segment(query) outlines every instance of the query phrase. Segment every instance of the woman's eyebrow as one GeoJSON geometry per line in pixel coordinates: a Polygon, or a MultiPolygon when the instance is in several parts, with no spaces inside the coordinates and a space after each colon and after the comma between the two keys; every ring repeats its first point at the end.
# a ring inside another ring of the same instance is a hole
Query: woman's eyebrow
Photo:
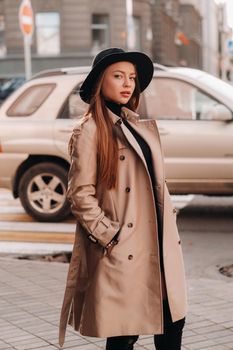
{"type": "MultiPolygon", "coordinates": [[[[112,72],[114,73],[119,72],[124,74],[127,73],[127,72],[119,70],[116,70],[112,72]]],[[[136,72],[131,72],[130,75],[136,75],[136,72]]]]}

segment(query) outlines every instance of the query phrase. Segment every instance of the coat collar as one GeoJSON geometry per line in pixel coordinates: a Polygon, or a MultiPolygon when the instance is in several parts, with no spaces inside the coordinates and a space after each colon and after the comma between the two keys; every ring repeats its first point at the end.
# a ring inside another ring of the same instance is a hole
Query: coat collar
{"type": "MultiPolygon", "coordinates": [[[[122,107],[121,114],[122,118],[126,118],[125,119],[132,122],[136,124],[138,122],[139,118],[139,114],[136,114],[138,113],[132,111],[126,107],[122,107]]],[[[111,119],[114,124],[119,123],[121,119],[121,117],[120,117],[114,113],[108,108],[107,108],[109,115],[111,119]]]]}

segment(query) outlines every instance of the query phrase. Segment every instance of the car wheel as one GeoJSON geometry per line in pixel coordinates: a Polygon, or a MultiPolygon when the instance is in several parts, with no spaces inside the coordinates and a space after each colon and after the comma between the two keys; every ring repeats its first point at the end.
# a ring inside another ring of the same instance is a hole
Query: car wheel
{"type": "Polygon", "coordinates": [[[67,217],[70,213],[69,204],[66,198],[67,176],[67,170],[57,164],[48,162],[46,163],[40,163],[33,166],[24,173],[19,183],[19,194],[20,200],[26,212],[38,221],[47,222],[53,222],[60,221],[67,217]]]}

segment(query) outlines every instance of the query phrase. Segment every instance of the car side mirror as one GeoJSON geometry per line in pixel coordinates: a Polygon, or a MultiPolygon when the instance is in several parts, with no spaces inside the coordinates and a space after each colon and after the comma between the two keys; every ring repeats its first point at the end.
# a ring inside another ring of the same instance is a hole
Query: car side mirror
{"type": "Polygon", "coordinates": [[[229,108],[222,104],[218,103],[207,110],[203,113],[202,112],[201,119],[204,120],[209,120],[224,121],[228,121],[233,120],[233,114],[232,112],[229,108]]]}

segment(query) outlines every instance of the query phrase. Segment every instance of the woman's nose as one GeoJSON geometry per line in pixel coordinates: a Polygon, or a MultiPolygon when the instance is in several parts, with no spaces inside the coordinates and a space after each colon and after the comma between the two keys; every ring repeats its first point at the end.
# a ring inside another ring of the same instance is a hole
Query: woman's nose
{"type": "Polygon", "coordinates": [[[129,78],[125,77],[124,82],[124,86],[129,86],[130,87],[131,86],[131,82],[129,78]]]}

